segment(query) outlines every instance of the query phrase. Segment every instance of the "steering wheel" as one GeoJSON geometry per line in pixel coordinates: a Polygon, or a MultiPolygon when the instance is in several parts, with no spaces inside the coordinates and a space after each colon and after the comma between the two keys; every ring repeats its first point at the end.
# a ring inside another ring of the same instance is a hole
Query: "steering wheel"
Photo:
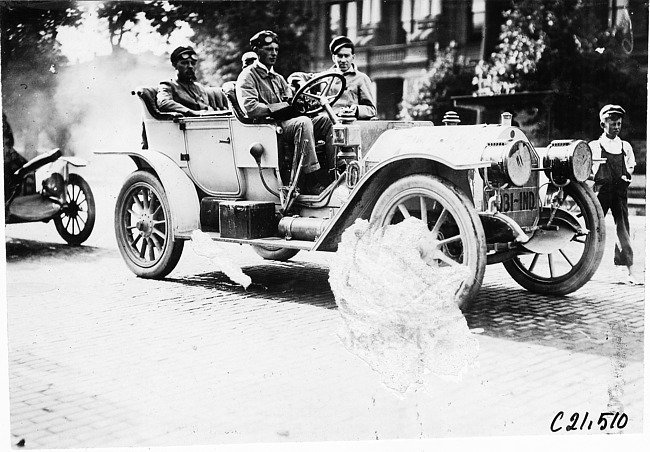
{"type": "Polygon", "coordinates": [[[315,77],[310,80],[297,91],[292,100],[291,104],[297,112],[303,115],[309,115],[318,113],[325,108],[321,103],[321,97],[331,106],[342,96],[346,86],[346,81],[344,76],[337,73],[329,72],[315,77]],[[334,86],[335,90],[334,94],[327,94],[338,78],[339,83],[334,86]]]}

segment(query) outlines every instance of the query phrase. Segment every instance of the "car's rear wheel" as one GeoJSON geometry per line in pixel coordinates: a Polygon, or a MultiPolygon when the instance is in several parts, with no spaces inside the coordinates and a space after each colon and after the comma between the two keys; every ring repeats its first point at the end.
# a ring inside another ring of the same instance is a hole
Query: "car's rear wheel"
{"type": "Polygon", "coordinates": [[[291,258],[296,255],[299,251],[298,249],[284,248],[280,247],[276,247],[265,245],[251,245],[256,253],[265,259],[270,260],[285,261],[291,258]]]}
{"type": "Polygon", "coordinates": [[[184,242],[180,240],[174,240],[171,221],[171,212],[166,194],[159,180],[153,175],[145,171],[136,171],[127,178],[118,196],[115,211],[115,230],[118,248],[130,270],[140,277],[154,279],[163,277],[173,270],[181,257],[184,242]]]}
{"type": "Polygon", "coordinates": [[[486,243],[485,234],[478,215],[466,195],[447,182],[430,175],[417,174],[405,177],[395,182],[381,195],[373,209],[370,221],[373,228],[399,223],[409,217],[415,217],[425,222],[431,232],[430,252],[427,261],[428,265],[443,267],[450,266],[467,266],[471,272],[456,292],[456,302],[461,309],[467,309],[478,292],[482,283],[486,264],[486,243]]]}
{"type": "MultiPolygon", "coordinates": [[[[565,195],[559,208],[570,213],[579,223],[582,233],[572,233],[571,238],[559,247],[540,252],[518,256],[504,263],[504,267],[517,283],[531,292],[553,295],[566,295],[577,290],[590,280],[601,262],[604,250],[606,229],[602,209],[596,195],[583,183],[572,182],[563,189],[565,195]]],[[[561,215],[556,215],[550,225],[566,229],[561,215]]],[[[550,216],[547,214],[540,219],[540,223],[547,223],[550,216]]],[[[544,212],[551,212],[547,207],[544,212]]]]}
{"type": "Polygon", "coordinates": [[[72,245],[80,245],[88,239],[93,229],[95,221],[95,204],[94,197],[88,183],[82,177],[77,174],[71,173],[66,188],[67,204],[63,206],[59,216],[54,217],[54,223],[58,233],[66,242],[72,245]]]}

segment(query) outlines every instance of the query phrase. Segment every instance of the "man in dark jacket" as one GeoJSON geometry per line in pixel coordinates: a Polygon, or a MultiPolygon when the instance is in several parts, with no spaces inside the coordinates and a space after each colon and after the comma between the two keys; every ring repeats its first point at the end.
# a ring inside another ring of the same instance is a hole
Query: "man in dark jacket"
{"type": "Polygon", "coordinates": [[[228,106],[226,98],[220,90],[205,87],[196,82],[195,68],[199,59],[193,47],[181,47],[175,48],[170,57],[171,62],[177,73],[177,78],[161,82],[158,89],[157,98],[157,104],[159,109],[164,112],[177,112],[187,116],[200,116],[218,110],[227,110],[228,106]]]}

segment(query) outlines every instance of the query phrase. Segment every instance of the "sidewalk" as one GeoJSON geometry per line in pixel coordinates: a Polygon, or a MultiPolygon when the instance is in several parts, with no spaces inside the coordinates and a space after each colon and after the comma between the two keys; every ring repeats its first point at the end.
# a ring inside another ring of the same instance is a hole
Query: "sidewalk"
{"type": "Polygon", "coordinates": [[[645,216],[646,204],[646,188],[647,176],[644,174],[635,174],[632,179],[632,181],[628,190],[628,202],[629,210],[631,215],[645,216]]]}

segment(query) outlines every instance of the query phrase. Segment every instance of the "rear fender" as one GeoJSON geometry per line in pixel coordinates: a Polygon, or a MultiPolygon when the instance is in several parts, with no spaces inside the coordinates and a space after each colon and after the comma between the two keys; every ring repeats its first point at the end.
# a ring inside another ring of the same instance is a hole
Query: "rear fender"
{"type": "Polygon", "coordinates": [[[169,202],[171,213],[172,230],[175,238],[189,236],[192,231],[200,228],[200,205],[196,189],[194,184],[185,172],[167,155],[148,149],[149,150],[113,151],[107,151],[95,152],[99,154],[111,154],[128,155],[135,163],[138,169],[150,171],[158,177],[164,189],[169,202]]]}
{"type": "Polygon", "coordinates": [[[469,167],[459,170],[450,167],[431,156],[424,154],[415,155],[411,154],[394,157],[383,162],[371,168],[358,183],[355,187],[349,198],[317,242],[313,249],[324,251],[336,251],[342,234],[357,219],[369,220],[373,209],[380,195],[395,181],[411,174],[429,174],[437,176],[448,181],[460,189],[472,199],[469,177],[469,173],[476,169],[469,167]]]}

